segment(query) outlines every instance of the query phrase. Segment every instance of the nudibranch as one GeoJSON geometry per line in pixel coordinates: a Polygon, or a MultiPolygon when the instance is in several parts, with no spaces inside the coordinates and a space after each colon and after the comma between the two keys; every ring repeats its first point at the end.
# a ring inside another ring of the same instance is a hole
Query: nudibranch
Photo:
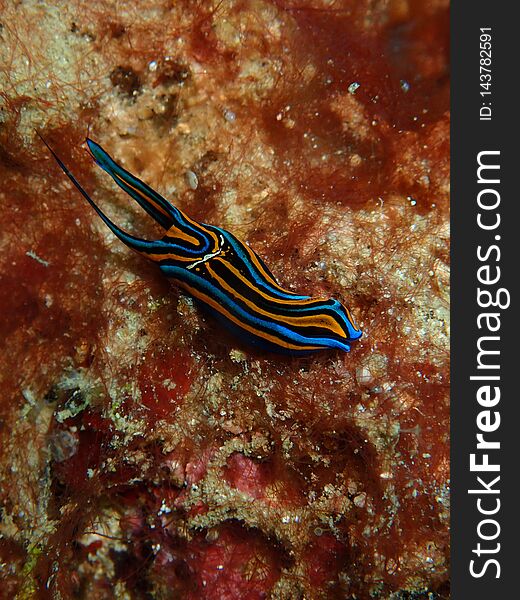
{"type": "Polygon", "coordinates": [[[295,355],[307,354],[326,349],[350,350],[350,344],[362,335],[348,310],[336,299],[295,294],[281,287],[261,258],[245,243],[236,238],[233,234],[219,227],[194,221],[142,181],[118,165],[100,145],[88,138],[86,142],[94,161],[167,232],[160,240],[148,241],[128,234],[111,221],[90,197],[57,155],[42,138],[63,171],[116,237],[134,251],[157,263],[164,275],[174,281],[218,318],[224,321],[227,327],[253,345],[272,351],[295,355]]]}

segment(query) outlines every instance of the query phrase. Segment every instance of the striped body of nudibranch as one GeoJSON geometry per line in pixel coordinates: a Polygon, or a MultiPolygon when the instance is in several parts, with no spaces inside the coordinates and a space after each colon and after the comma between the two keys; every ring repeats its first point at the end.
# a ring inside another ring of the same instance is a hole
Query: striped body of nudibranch
{"type": "Polygon", "coordinates": [[[118,185],[141,205],[167,232],[161,240],[146,241],[124,232],[105,215],[84,190],[55,153],[49,148],[59,165],[113,233],[130,248],[157,263],[164,274],[173,280],[224,322],[227,327],[253,344],[269,350],[298,355],[326,349],[349,350],[351,342],[363,335],[355,324],[348,310],[337,300],[296,294],[282,288],[259,256],[246,244],[224,229],[194,221],[141,181],[118,165],[98,144],[87,138],[88,148],[97,164],[110,174],[118,185]]]}

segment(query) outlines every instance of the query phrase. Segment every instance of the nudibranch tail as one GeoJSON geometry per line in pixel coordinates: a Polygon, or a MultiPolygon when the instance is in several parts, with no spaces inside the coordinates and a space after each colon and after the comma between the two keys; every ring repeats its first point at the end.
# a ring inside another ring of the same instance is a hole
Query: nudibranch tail
{"type": "Polygon", "coordinates": [[[326,349],[350,350],[350,344],[361,337],[362,333],[355,323],[349,311],[337,300],[330,298],[318,298],[297,294],[282,287],[260,257],[246,244],[224,229],[194,221],[143,182],[117,164],[100,145],[87,138],[89,149],[97,164],[154,219],[167,231],[161,240],[146,241],[126,233],[111,221],[94,202],[55,153],[42,138],[63,171],[113,233],[129,247],[157,263],[164,274],[173,280],[236,333],[252,344],[268,350],[295,355],[307,354],[326,349]]]}
{"type": "Polygon", "coordinates": [[[162,242],[158,241],[147,241],[129,234],[116,225],[96,204],[55,152],[40,134],[36,132],[51,153],[58,164],[68,178],[92,207],[114,235],[129,247],[139,253],[150,252],[162,242]]]}
{"type": "Polygon", "coordinates": [[[87,137],[86,142],[92,156],[97,164],[112,177],[119,187],[127,193],[158,223],[165,229],[169,229],[174,223],[176,219],[178,211],[164,198],[146,184],[116,163],[101,146],[87,137]]]}

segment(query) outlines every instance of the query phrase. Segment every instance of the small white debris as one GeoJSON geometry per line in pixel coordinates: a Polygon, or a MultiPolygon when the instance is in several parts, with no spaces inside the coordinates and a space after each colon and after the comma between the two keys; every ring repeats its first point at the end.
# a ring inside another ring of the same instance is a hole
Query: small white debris
{"type": "Polygon", "coordinates": [[[32,258],[41,264],[46,267],[48,267],[50,263],[47,261],[39,257],[34,251],[30,250],[26,252],[26,255],[32,258]]]}
{"type": "Polygon", "coordinates": [[[354,497],[353,501],[354,505],[358,507],[358,508],[362,508],[365,506],[366,502],[366,497],[367,497],[366,493],[362,492],[354,497]]]}
{"type": "Polygon", "coordinates": [[[355,94],[358,89],[359,89],[361,84],[357,82],[352,82],[348,87],[348,92],[351,94],[355,94]]]}
{"type": "Polygon", "coordinates": [[[157,514],[160,516],[163,514],[168,514],[171,512],[171,508],[167,506],[165,499],[163,499],[161,505],[161,506],[157,514]]]}
{"type": "Polygon", "coordinates": [[[22,388],[22,395],[24,398],[30,405],[35,406],[36,404],[36,398],[32,391],[28,388],[24,388],[23,390],[22,388]]]}
{"type": "Polygon", "coordinates": [[[237,363],[244,362],[247,360],[247,355],[242,351],[238,349],[232,349],[229,353],[230,358],[233,362],[237,363]]]}
{"type": "Polygon", "coordinates": [[[236,119],[236,113],[228,109],[225,109],[223,114],[226,121],[230,122],[234,122],[236,119]]]}
{"type": "Polygon", "coordinates": [[[169,378],[167,378],[163,380],[163,387],[170,391],[176,388],[177,386],[176,382],[175,382],[169,378]]]}
{"type": "Polygon", "coordinates": [[[371,385],[376,379],[380,379],[386,375],[387,369],[388,359],[385,355],[378,353],[374,353],[366,358],[363,365],[362,363],[356,370],[356,378],[359,384],[364,385],[371,385]]]}
{"type": "Polygon", "coordinates": [[[198,183],[198,178],[195,172],[188,170],[185,175],[188,186],[193,190],[197,189],[198,187],[199,181],[198,183]]]}
{"type": "Polygon", "coordinates": [[[356,368],[356,378],[359,384],[368,384],[372,382],[373,381],[373,377],[371,372],[368,367],[364,366],[356,368]]]}

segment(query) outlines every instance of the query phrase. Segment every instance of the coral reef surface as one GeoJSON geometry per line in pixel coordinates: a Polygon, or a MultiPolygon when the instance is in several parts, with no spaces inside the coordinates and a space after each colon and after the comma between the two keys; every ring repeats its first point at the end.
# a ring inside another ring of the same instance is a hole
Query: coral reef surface
{"type": "Polygon", "coordinates": [[[446,0],[110,0],[53,2],[0,0],[0,503],[0,595],[7,598],[170,599],[445,599],[449,597],[449,123],[448,4],[446,0]],[[155,224],[94,165],[82,142],[89,134],[120,162],[196,220],[222,226],[248,242],[263,257],[281,283],[293,291],[337,298],[349,307],[364,333],[349,354],[331,351],[300,359],[258,352],[243,345],[160,274],[159,270],[115,239],[58,168],[34,130],[44,136],[101,207],[126,231],[150,240],[159,233],[155,224]]]}

